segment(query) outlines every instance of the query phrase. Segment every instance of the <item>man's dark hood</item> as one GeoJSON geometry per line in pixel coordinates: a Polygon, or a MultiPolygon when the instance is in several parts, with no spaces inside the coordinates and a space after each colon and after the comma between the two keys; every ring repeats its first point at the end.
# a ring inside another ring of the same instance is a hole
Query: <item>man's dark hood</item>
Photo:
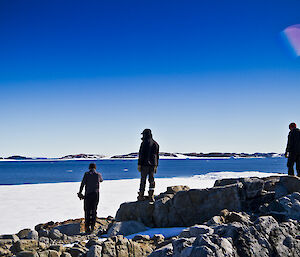
{"type": "Polygon", "coordinates": [[[150,129],[145,129],[142,133],[143,137],[142,135],[142,139],[143,141],[147,140],[152,139],[152,133],[150,129]]]}

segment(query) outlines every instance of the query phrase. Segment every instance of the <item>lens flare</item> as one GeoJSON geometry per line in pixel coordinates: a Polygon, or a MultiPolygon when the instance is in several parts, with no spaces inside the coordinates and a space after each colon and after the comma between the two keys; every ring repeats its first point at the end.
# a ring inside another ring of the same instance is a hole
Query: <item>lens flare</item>
{"type": "Polygon", "coordinates": [[[289,47],[292,51],[296,58],[300,56],[300,24],[296,24],[288,27],[282,32],[282,35],[284,39],[288,44],[289,47]]]}
{"type": "Polygon", "coordinates": [[[281,34],[284,40],[293,53],[295,57],[299,57],[300,55],[300,24],[296,24],[286,28],[281,34]]]}

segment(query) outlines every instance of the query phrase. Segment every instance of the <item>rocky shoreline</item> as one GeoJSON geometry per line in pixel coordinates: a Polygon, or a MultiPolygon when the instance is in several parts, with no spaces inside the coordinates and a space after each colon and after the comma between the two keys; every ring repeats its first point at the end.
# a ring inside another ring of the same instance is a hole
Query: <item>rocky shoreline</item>
{"type": "Polygon", "coordinates": [[[187,257],[200,256],[230,256],[234,257],[255,256],[300,256],[300,178],[288,176],[273,176],[264,178],[254,178],[224,179],[216,181],[214,187],[205,189],[190,189],[186,186],[177,186],[169,187],[167,191],[155,197],[155,201],[152,205],[148,201],[138,202],[126,202],[121,205],[115,217],[98,218],[95,231],[91,234],[85,234],[83,230],[84,226],[84,219],[69,220],[62,222],[49,222],[45,224],[38,224],[34,230],[24,229],[15,234],[0,236],[0,256],[37,257],[70,257],[149,256],[153,257],[168,256],[176,257],[183,256],[187,257]],[[148,235],[137,234],[150,228],[166,228],[168,227],[180,227],[185,228],[177,235],[165,238],[162,234],[148,235]],[[127,239],[125,236],[137,233],[132,239],[127,239]]]}

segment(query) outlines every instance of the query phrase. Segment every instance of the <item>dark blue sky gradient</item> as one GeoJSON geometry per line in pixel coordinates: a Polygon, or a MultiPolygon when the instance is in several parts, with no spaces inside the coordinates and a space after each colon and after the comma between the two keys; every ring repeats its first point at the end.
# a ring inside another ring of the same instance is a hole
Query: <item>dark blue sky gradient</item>
{"type": "Polygon", "coordinates": [[[287,125],[291,120],[299,123],[300,67],[299,58],[293,58],[279,33],[288,26],[300,23],[300,0],[192,1],[129,1],[65,1],[1,0],[0,5],[0,99],[1,118],[0,140],[5,147],[0,152],[0,156],[15,154],[54,156],[78,152],[107,153],[120,153],[138,150],[139,132],[146,127],[153,128],[165,151],[275,151],[282,152],[286,141],[287,125]]]}
{"type": "Polygon", "coordinates": [[[0,5],[0,30],[2,39],[0,43],[0,81],[44,80],[62,78],[88,78],[114,76],[126,76],[187,73],[204,73],[211,70],[218,71],[274,69],[286,69],[295,65],[284,50],[280,40],[279,34],[286,26],[298,23],[300,18],[300,2],[295,0],[285,1],[206,1],[37,1],[15,1],[3,0],[0,5]]]}

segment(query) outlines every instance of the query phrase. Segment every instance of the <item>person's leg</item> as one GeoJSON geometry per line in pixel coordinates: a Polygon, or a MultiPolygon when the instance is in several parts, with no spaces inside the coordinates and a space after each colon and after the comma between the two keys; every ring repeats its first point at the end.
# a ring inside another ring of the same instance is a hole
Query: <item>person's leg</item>
{"type": "Polygon", "coordinates": [[[298,154],[296,158],[296,166],[297,176],[300,177],[300,154],[298,154]]]}
{"type": "Polygon", "coordinates": [[[154,202],[154,191],[155,187],[154,172],[155,174],[154,169],[156,167],[150,166],[148,168],[148,172],[149,188],[149,200],[152,202],[154,202]]]}
{"type": "Polygon", "coordinates": [[[89,233],[91,232],[92,216],[93,207],[94,199],[94,195],[92,192],[85,197],[86,201],[86,207],[85,205],[86,213],[86,217],[85,224],[86,232],[89,233]]]}
{"type": "Polygon", "coordinates": [[[91,224],[91,228],[92,232],[94,230],[97,216],[97,208],[99,201],[99,193],[95,193],[94,196],[92,210],[91,224]]]}
{"type": "Polygon", "coordinates": [[[293,168],[295,161],[295,156],[294,154],[290,154],[290,157],[289,155],[287,163],[288,171],[288,175],[293,176],[294,174],[294,168],[293,168]]]}
{"type": "Polygon", "coordinates": [[[141,175],[140,186],[139,191],[138,200],[144,200],[144,194],[146,183],[147,173],[148,169],[147,171],[147,166],[142,166],[141,169],[141,175]]]}
{"type": "Polygon", "coordinates": [[[89,205],[89,199],[87,195],[84,200],[84,204],[85,220],[85,232],[88,233],[89,231],[90,214],[89,205]]]}

